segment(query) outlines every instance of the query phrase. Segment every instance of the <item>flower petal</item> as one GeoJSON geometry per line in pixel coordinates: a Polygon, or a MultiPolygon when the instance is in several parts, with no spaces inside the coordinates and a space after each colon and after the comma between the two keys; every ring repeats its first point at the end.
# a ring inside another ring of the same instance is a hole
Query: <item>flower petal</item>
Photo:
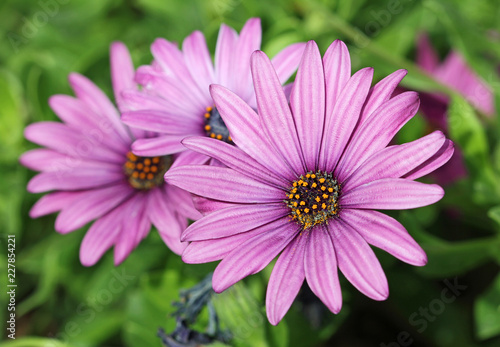
{"type": "Polygon", "coordinates": [[[290,97],[290,105],[293,115],[306,166],[308,171],[315,171],[317,167],[318,154],[320,150],[322,134],[325,120],[325,79],[321,57],[318,47],[314,41],[309,41],[306,46],[302,60],[300,64],[290,97]]]}
{"type": "Polygon", "coordinates": [[[256,51],[252,54],[251,63],[251,67],[257,101],[258,107],[258,112],[261,124],[270,142],[282,156],[294,171],[297,176],[306,171],[293,117],[291,112],[280,82],[268,57],[261,51],[256,51]]]}
{"type": "Polygon", "coordinates": [[[341,220],[337,220],[337,222],[328,224],[328,228],[336,251],[339,268],[346,278],[361,292],[372,299],[380,301],[385,300],[388,296],[389,292],[387,279],[381,266],[373,251],[365,240],[361,237],[357,231],[341,220]]]}
{"type": "Polygon", "coordinates": [[[368,158],[376,152],[386,147],[387,145],[403,125],[416,114],[419,106],[418,94],[414,92],[405,92],[393,98],[381,105],[367,121],[362,126],[353,137],[343,155],[337,168],[337,177],[341,182],[348,176],[368,158]]]}
{"type": "Polygon", "coordinates": [[[348,142],[357,123],[364,103],[370,87],[373,75],[373,68],[365,68],[355,73],[349,80],[339,96],[331,114],[326,114],[325,126],[324,130],[321,150],[319,160],[319,168],[330,172],[334,170],[348,142]]]}
{"type": "Polygon", "coordinates": [[[60,233],[64,234],[77,229],[83,226],[92,220],[101,217],[124,201],[133,194],[134,190],[130,187],[122,184],[112,186],[100,189],[79,192],[77,197],[72,204],[65,206],[59,214],[55,223],[55,229],[60,233]]]}
{"type": "Polygon", "coordinates": [[[234,91],[235,84],[234,86],[235,78],[231,75],[235,70],[233,69],[234,59],[234,55],[237,47],[238,35],[235,30],[224,24],[221,24],[216,44],[215,61],[216,82],[234,91]]]}
{"type": "Polygon", "coordinates": [[[195,121],[195,120],[178,116],[167,112],[155,110],[139,110],[135,111],[123,112],[122,117],[123,122],[130,126],[151,131],[175,135],[203,135],[203,121],[201,117],[195,121]]]}
{"type": "Polygon", "coordinates": [[[201,90],[208,90],[208,86],[215,81],[215,74],[212,61],[204,35],[199,31],[195,31],[183,41],[182,49],[186,63],[192,77],[197,83],[201,90]]]}
{"type": "Polygon", "coordinates": [[[211,85],[210,90],[218,110],[231,135],[233,141],[239,148],[271,171],[292,180],[296,177],[290,170],[281,156],[270,144],[262,130],[258,116],[242,99],[224,87],[217,85],[211,85]],[[266,152],[265,156],[261,155],[266,152]]]}
{"type": "Polygon", "coordinates": [[[115,99],[119,109],[121,112],[129,110],[128,105],[123,101],[122,92],[129,89],[137,89],[134,79],[135,72],[132,60],[129,52],[126,46],[121,42],[112,42],[110,49],[110,55],[111,77],[115,99]]]}
{"type": "Polygon", "coordinates": [[[184,241],[198,241],[208,239],[214,239],[226,237],[245,232],[286,216],[289,214],[289,209],[282,203],[276,204],[266,204],[254,205],[240,204],[223,209],[212,213],[192,224],[183,232],[181,239],[184,241]]]}
{"type": "Polygon", "coordinates": [[[175,154],[180,152],[185,151],[185,147],[183,146],[181,142],[185,137],[185,135],[167,135],[165,136],[161,136],[150,138],[139,139],[135,141],[132,145],[132,152],[136,155],[146,157],[162,156],[167,155],[175,154]]]}
{"type": "Polygon", "coordinates": [[[281,83],[282,84],[286,83],[296,70],[302,58],[303,53],[306,43],[295,43],[288,46],[279,52],[276,56],[271,59],[272,64],[281,83]]]}
{"type": "Polygon", "coordinates": [[[328,117],[332,114],[334,107],[337,102],[340,95],[344,89],[351,76],[351,64],[349,52],[345,43],[339,40],[335,40],[328,48],[324,55],[323,60],[325,78],[326,94],[326,108],[325,113],[328,117]]]}
{"type": "Polygon", "coordinates": [[[221,201],[212,199],[208,199],[197,195],[192,195],[193,203],[195,207],[202,215],[206,215],[208,214],[227,207],[233,206],[236,204],[221,201]]]}
{"type": "Polygon", "coordinates": [[[277,187],[288,187],[288,182],[275,174],[249,156],[243,151],[236,147],[218,140],[206,137],[190,137],[183,140],[182,144],[192,150],[217,159],[227,166],[243,174],[256,179],[261,182],[270,184],[277,187]]]}
{"type": "Polygon", "coordinates": [[[454,143],[450,140],[446,140],[442,146],[433,156],[417,167],[411,171],[402,176],[402,177],[407,179],[414,180],[424,176],[428,174],[441,167],[448,162],[454,153],[454,143]]]}
{"type": "Polygon", "coordinates": [[[192,193],[213,199],[230,202],[249,203],[256,203],[277,202],[283,200],[285,195],[284,191],[275,188],[269,185],[264,184],[228,168],[213,167],[209,166],[187,165],[170,169],[165,176],[167,183],[175,185],[192,193]]]}
{"type": "Polygon", "coordinates": [[[271,274],[268,285],[266,295],[266,310],[268,319],[271,324],[276,325],[279,323],[289,309],[300,289],[305,278],[304,263],[304,255],[310,232],[302,232],[294,238],[294,240],[288,244],[278,259],[271,274]]]}
{"type": "Polygon", "coordinates": [[[193,200],[192,195],[188,192],[172,185],[165,184],[163,189],[164,193],[171,205],[177,213],[177,215],[184,218],[188,218],[194,221],[200,219],[202,215],[195,207],[193,200]]]}
{"type": "Polygon", "coordinates": [[[379,209],[392,209],[396,210],[409,209],[430,205],[440,200],[444,195],[444,191],[440,186],[432,184],[426,184],[405,179],[393,178],[388,178],[375,181],[359,186],[342,194],[340,204],[344,208],[379,209]]]}
{"type": "Polygon", "coordinates": [[[45,195],[39,199],[31,209],[28,215],[32,218],[35,218],[56,212],[57,212],[70,205],[79,198],[80,194],[79,192],[54,192],[49,194],[45,195]]]}
{"type": "Polygon", "coordinates": [[[444,134],[438,130],[428,135],[412,142],[400,145],[387,147],[369,158],[350,176],[342,184],[344,193],[355,187],[372,181],[387,178],[400,178],[420,165],[435,155],[446,141],[444,134]]]}
{"type": "Polygon", "coordinates": [[[348,224],[360,234],[368,243],[385,251],[405,262],[417,266],[424,266],[427,262],[427,258],[424,251],[409,234],[404,227],[398,221],[384,214],[374,211],[350,209],[344,209],[341,217],[344,222],[348,224]]]}
{"type": "Polygon", "coordinates": [[[416,59],[418,66],[422,67],[426,71],[430,73],[434,72],[438,65],[439,61],[437,54],[431,44],[427,35],[425,34],[420,34],[418,38],[417,47],[417,55],[416,59]]]}
{"type": "Polygon", "coordinates": [[[214,291],[220,293],[247,276],[259,272],[271,262],[290,242],[295,237],[298,226],[294,223],[290,223],[289,219],[286,217],[275,221],[262,227],[268,230],[252,238],[241,244],[225,257],[219,264],[214,272],[212,281],[214,291]],[[268,229],[271,224],[273,229],[268,229]]]}
{"type": "Polygon", "coordinates": [[[320,298],[323,303],[334,313],[338,313],[342,306],[342,294],[339,281],[337,267],[337,260],[335,250],[330,236],[327,229],[323,227],[318,227],[311,235],[305,251],[304,262],[306,280],[313,293],[320,298]]]}

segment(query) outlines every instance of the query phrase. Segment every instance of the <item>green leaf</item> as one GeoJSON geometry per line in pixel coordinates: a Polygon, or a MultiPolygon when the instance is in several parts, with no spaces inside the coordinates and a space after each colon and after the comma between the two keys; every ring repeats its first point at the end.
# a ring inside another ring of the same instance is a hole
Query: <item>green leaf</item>
{"type": "Polygon", "coordinates": [[[494,282],[487,291],[480,296],[476,301],[474,307],[474,313],[477,337],[482,340],[488,339],[495,336],[500,335],[500,275],[498,275],[494,282]]]}

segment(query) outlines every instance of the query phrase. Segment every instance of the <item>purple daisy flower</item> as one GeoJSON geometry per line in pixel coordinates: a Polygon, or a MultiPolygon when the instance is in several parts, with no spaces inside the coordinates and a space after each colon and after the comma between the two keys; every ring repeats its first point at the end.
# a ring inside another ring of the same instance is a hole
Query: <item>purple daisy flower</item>
{"type": "Polygon", "coordinates": [[[213,289],[219,293],[245,277],[260,271],[279,255],[268,284],[266,301],[268,320],[276,325],[287,312],[304,281],[332,312],[340,312],[342,301],[337,269],[362,293],[376,300],[385,300],[388,295],[388,284],[381,266],[369,244],[382,249],[410,264],[421,266],[427,262],[425,253],[398,221],[374,209],[400,210],[429,205],[441,199],[444,193],[440,186],[413,181],[444,164],[453,153],[453,144],[439,131],[415,141],[401,145],[387,146],[395,134],[418,111],[419,103],[417,92],[406,92],[391,98],[392,93],[405,74],[404,70],[396,71],[371,88],[373,68],[365,68],[350,76],[350,58],[346,45],[340,41],[333,42],[322,59],[316,43],[312,40],[306,46],[291,93],[289,104],[270,61],[262,51],[256,51],[252,56],[251,64],[259,115],[238,96],[221,86],[213,85],[210,91],[236,146],[204,137],[191,137],[182,142],[190,149],[217,159],[228,167],[189,165],[169,170],[165,177],[168,182],[207,199],[200,206],[207,215],[184,230],[182,240],[191,242],[183,253],[183,260],[191,264],[221,260],[213,275],[213,289]]]}
{"type": "MultiPolygon", "coordinates": [[[[232,140],[225,125],[213,103],[209,90],[210,84],[220,84],[232,90],[252,107],[257,108],[250,70],[250,56],[253,51],[260,49],[262,32],[259,18],[251,18],[246,22],[239,36],[235,30],[223,24],[220,28],[215,55],[214,65],[204,37],[201,32],[195,31],[183,41],[182,52],[176,44],[163,39],[158,39],[152,44],[151,49],[154,59],[152,65],[138,67],[135,80],[143,86],[143,91],[130,91],[123,94],[124,101],[128,103],[130,111],[123,114],[123,119],[126,124],[149,131],[159,132],[163,135],[152,139],[138,139],[132,146],[134,154],[148,156],[173,154],[187,150],[180,142],[184,137],[194,135],[211,137],[232,144],[232,140]]],[[[305,45],[304,43],[296,43],[285,48],[272,59],[281,83],[285,83],[296,70],[305,45]]],[[[192,152],[193,160],[197,160],[200,154],[192,152]]]]}
{"type": "MultiPolygon", "coordinates": [[[[452,51],[440,65],[438,56],[431,44],[427,35],[423,34],[418,37],[417,58],[417,64],[423,69],[433,76],[437,80],[457,91],[481,112],[490,117],[495,113],[493,92],[490,87],[480,79],[466,63],[462,56],[458,52],[452,51]]],[[[446,95],[439,93],[421,93],[420,97],[421,101],[421,105],[420,109],[426,118],[430,125],[447,133],[448,131],[448,120],[447,111],[449,103],[449,99],[446,95]]],[[[458,148],[448,163],[434,172],[433,174],[438,184],[449,184],[468,175],[461,152],[458,148]]]]}
{"type": "MultiPolygon", "coordinates": [[[[77,97],[54,95],[48,103],[63,123],[46,121],[32,124],[25,129],[25,137],[32,142],[45,147],[28,151],[21,156],[20,161],[25,167],[42,172],[31,179],[27,188],[31,193],[51,192],[40,199],[30,211],[30,216],[34,218],[60,211],[55,223],[55,230],[63,234],[76,230],[91,221],[96,220],[85,234],[80,250],[80,260],[84,266],[94,265],[113,244],[115,266],[121,263],[150,231],[151,225],[155,225],[164,241],[172,251],[180,255],[187,244],[179,241],[181,232],[187,227],[187,218],[196,219],[200,216],[193,206],[190,194],[174,186],[164,184],[163,175],[172,164],[173,158],[169,156],[139,157],[131,153],[131,144],[135,138],[148,138],[156,136],[138,129],[129,128],[121,122],[119,112],[103,92],[88,79],[73,72],[68,79],[77,97]]],[[[119,108],[122,106],[120,94],[124,89],[135,88],[133,80],[134,70],[128,50],[123,44],[118,42],[111,45],[111,67],[113,87],[119,108]]],[[[184,160],[180,154],[172,166],[183,164],[184,160]]]]}

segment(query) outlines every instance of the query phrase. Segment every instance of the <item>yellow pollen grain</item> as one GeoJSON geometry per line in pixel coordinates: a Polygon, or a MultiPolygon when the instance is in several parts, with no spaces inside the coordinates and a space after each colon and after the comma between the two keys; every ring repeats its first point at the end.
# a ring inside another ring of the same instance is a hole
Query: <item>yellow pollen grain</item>
{"type": "Polygon", "coordinates": [[[220,134],[219,134],[216,136],[218,140],[222,140],[223,136],[220,134]]]}
{"type": "Polygon", "coordinates": [[[206,108],[207,113],[208,112],[212,111],[213,108],[209,106],[207,107],[206,108]]]}
{"type": "Polygon", "coordinates": [[[316,178],[316,175],[315,174],[311,174],[311,178],[314,178],[312,179],[316,178]]]}
{"type": "Polygon", "coordinates": [[[232,141],[232,140],[231,136],[228,136],[228,141],[232,141]]]}
{"type": "Polygon", "coordinates": [[[210,118],[210,114],[209,113],[205,113],[204,116],[206,119],[210,118]]]}
{"type": "Polygon", "coordinates": [[[326,194],[324,194],[322,195],[323,199],[327,199],[329,196],[326,194]]]}
{"type": "Polygon", "coordinates": [[[293,184],[293,187],[297,187],[297,182],[293,182],[292,186],[293,184]]]}
{"type": "Polygon", "coordinates": [[[211,138],[215,138],[216,135],[213,133],[211,133],[210,136],[211,138]]]}
{"type": "Polygon", "coordinates": [[[311,187],[314,188],[318,187],[317,186],[317,184],[316,183],[312,183],[311,187]]]}
{"type": "Polygon", "coordinates": [[[318,197],[315,198],[316,202],[320,202],[321,199],[318,197]]]}
{"type": "Polygon", "coordinates": [[[321,188],[322,191],[326,190],[326,188],[327,187],[323,186],[321,188]]]}
{"type": "Polygon", "coordinates": [[[129,152],[127,155],[128,158],[132,161],[136,161],[137,159],[137,158],[133,153],[129,152]]]}
{"type": "Polygon", "coordinates": [[[292,199],[293,198],[293,194],[290,194],[289,197],[289,199],[292,199]]]}
{"type": "Polygon", "coordinates": [[[154,164],[158,164],[160,162],[160,158],[158,157],[154,157],[152,160],[152,161],[154,164]]]}
{"type": "Polygon", "coordinates": [[[148,173],[150,174],[147,174],[147,178],[148,180],[152,180],[154,177],[154,175],[152,173],[148,173]]]}
{"type": "Polygon", "coordinates": [[[294,198],[299,199],[300,197],[300,195],[298,194],[294,196],[296,197],[294,198]]]}
{"type": "Polygon", "coordinates": [[[320,178],[319,181],[320,183],[324,183],[325,182],[325,178],[320,178]]]}
{"type": "Polygon", "coordinates": [[[295,189],[292,189],[291,193],[295,194],[297,192],[297,188],[293,188],[295,189]]]}
{"type": "Polygon", "coordinates": [[[209,125],[205,125],[204,129],[207,131],[209,131],[211,128],[211,126],[209,125]]]}
{"type": "Polygon", "coordinates": [[[333,188],[328,188],[328,190],[331,194],[334,190],[333,188]]]}
{"type": "Polygon", "coordinates": [[[146,174],[143,172],[139,174],[139,178],[143,180],[146,178],[146,174]]]}
{"type": "Polygon", "coordinates": [[[303,180],[299,180],[298,183],[300,185],[302,185],[304,183],[303,180]]]}
{"type": "Polygon", "coordinates": [[[135,172],[132,173],[132,177],[134,178],[138,178],[139,177],[139,173],[135,171],[135,172]]]}
{"type": "Polygon", "coordinates": [[[143,163],[138,163],[137,165],[137,169],[140,170],[142,170],[144,166],[143,163]]]}
{"type": "Polygon", "coordinates": [[[322,209],[325,209],[326,208],[326,204],[324,202],[322,205],[322,209]]]}
{"type": "Polygon", "coordinates": [[[312,206],[312,209],[317,209],[317,205],[316,204],[312,206]]]}
{"type": "Polygon", "coordinates": [[[306,204],[305,201],[301,201],[300,204],[302,206],[304,206],[306,204]]]}
{"type": "MultiPolygon", "coordinates": [[[[301,211],[300,213],[300,210],[296,210],[296,214],[299,215],[300,215],[301,211]]],[[[306,213],[307,213],[307,212],[306,211],[306,213]]]]}
{"type": "Polygon", "coordinates": [[[297,204],[299,203],[295,202],[293,203],[294,207],[297,207],[299,205],[297,204]]]}
{"type": "Polygon", "coordinates": [[[307,209],[306,207],[304,210],[305,213],[308,213],[309,211],[308,207],[307,209]]]}
{"type": "Polygon", "coordinates": [[[151,159],[147,158],[144,160],[144,164],[147,166],[151,165],[151,159]]]}
{"type": "Polygon", "coordinates": [[[151,172],[156,173],[158,171],[158,167],[156,166],[152,166],[151,168],[151,172]]]}
{"type": "Polygon", "coordinates": [[[304,182],[303,185],[304,187],[308,186],[308,182],[304,182]]]}
{"type": "Polygon", "coordinates": [[[310,174],[306,174],[306,178],[310,178],[312,176],[310,174]]]}
{"type": "Polygon", "coordinates": [[[136,168],[135,167],[135,164],[131,162],[128,162],[125,164],[127,168],[132,169],[136,168]]]}
{"type": "Polygon", "coordinates": [[[150,171],[150,167],[148,166],[146,166],[143,171],[147,173],[150,171]]]}

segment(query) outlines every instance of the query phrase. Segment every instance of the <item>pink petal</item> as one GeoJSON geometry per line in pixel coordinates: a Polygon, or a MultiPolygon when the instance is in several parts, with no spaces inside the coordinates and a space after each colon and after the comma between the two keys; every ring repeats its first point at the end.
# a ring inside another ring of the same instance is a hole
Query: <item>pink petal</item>
{"type": "MultiPolygon", "coordinates": [[[[89,162],[88,160],[84,160],[80,158],[76,158],[45,148],[37,148],[23,153],[19,159],[19,162],[24,166],[35,171],[55,171],[78,167],[89,162]]],[[[96,164],[110,165],[103,162],[92,162],[96,164]]]]}
{"type": "Polygon", "coordinates": [[[216,200],[204,198],[197,195],[192,195],[193,201],[193,203],[196,209],[203,215],[205,215],[230,206],[234,206],[236,204],[216,200]]]}
{"type": "Polygon", "coordinates": [[[387,299],[389,292],[388,285],[386,277],[380,264],[373,251],[365,240],[361,237],[357,231],[341,220],[337,220],[336,222],[327,224],[335,249],[339,268],[346,278],[361,292],[372,299],[380,301],[387,299]]]}
{"type": "Polygon", "coordinates": [[[432,172],[441,167],[448,162],[453,155],[454,151],[454,145],[452,141],[446,140],[442,146],[433,156],[417,167],[411,171],[402,176],[407,179],[414,180],[424,176],[432,172]]]}
{"type": "Polygon", "coordinates": [[[272,204],[251,205],[241,204],[229,207],[212,213],[204,217],[198,221],[190,225],[184,232],[181,239],[184,241],[196,241],[221,238],[248,231],[288,215],[290,211],[287,206],[282,203],[272,204]]]}
{"type": "Polygon", "coordinates": [[[44,196],[39,199],[31,209],[29,213],[31,218],[35,218],[56,212],[57,212],[70,205],[80,197],[80,193],[70,192],[54,192],[44,196]]]}
{"type": "Polygon", "coordinates": [[[120,139],[127,145],[130,141],[130,136],[125,126],[120,120],[119,114],[115,107],[104,93],[88,79],[85,77],[76,73],[69,74],[69,82],[77,97],[92,108],[94,112],[102,117],[102,125],[109,129],[111,129],[116,132],[120,139]]]}
{"type": "Polygon", "coordinates": [[[167,197],[170,205],[175,207],[175,210],[179,216],[193,220],[197,220],[201,218],[202,214],[196,209],[193,200],[192,195],[184,190],[171,185],[166,184],[164,187],[164,193],[167,197]]]}
{"type": "Polygon", "coordinates": [[[266,296],[266,310],[268,319],[271,324],[276,325],[279,323],[289,309],[300,289],[305,278],[304,261],[304,255],[310,234],[310,232],[306,231],[301,233],[295,237],[293,241],[288,244],[278,259],[274,267],[268,284],[266,296]]]}
{"type": "Polygon", "coordinates": [[[346,45],[341,40],[335,40],[328,48],[324,55],[323,60],[325,78],[326,92],[326,115],[330,117],[341,93],[344,89],[351,76],[351,64],[349,52],[346,45]]]}
{"type": "Polygon", "coordinates": [[[373,113],[376,109],[391,98],[396,88],[401,81],[407,74],[407,70],[401,69],[391,74],[380,81],[371,89],[367,97],[367,99],[362,111],[357,128],[359,128],[373,113]]]}
{"type": "Polygon", "coordinates": [[[239,97],[222,86],[216,85],[212,85],[210,90],[219,112],[223,119],[230,133],[234,143],[244,152],[263,165],[271,171],[291,180],[295,179],[296,175],[290,173],[290,170],[279,153],[275,151],[264,134],[257,114],[239,97]],[[265,157],[261,153],[266,153],[265,157]]]}
{"type": "Polygon", "coordinates": [[[256,203],[277,202],[283,200],[285,196],[285,192],[268,185],[259,182],[253,179],[243,175],[231,169],[207,166],[189,165],[169,169],[165,176],[167,183],[175,185],[192,193],[213,199],[230,202],[249,203],[256,203]]]}
{"type": "Polygon", "coordinates": [[[235,83],[235,77],[231,74],[235,71],[233,67],[235,63],[234,56],[237,47],[238,35],[235,30],[222,23],[221,25],[216,45],[215,60],[215,65],[216,81],[220,84],[234,91],[235,83]]]}
{"type": "Polygon", "coordinates": [[[281,83],[282,84],[286,83],[296,70],[302,58],[303,53],[306,43],[301,43],[292,44],[286,47],[278,53],[275,57],[271,59],[272,64],[281,83]]]}
{"type": "Polygon", "coordinates": [[[343,155],[337,168],[337,177],[341,182],[347,177],[368,158],[375,153],[387,146],[394,136],[405,123],[414,116],[418,109],[419,105],[418,93],[412,92],[405,92],[391,99],[380,106],[375,112],[362,126],[356,133],[350,142],[343,155]]]}
{"type": "Polygon", "coordinates": [[[302,60],[300,64],[290,97],[290,105],[296,125],[298,138],[300,142],[306,166],[308,171],[315,171],[317,167],[318,154],[320,150],[322,134],[325,120],[325,79],[321,57],[318,47],[314,41],[309,41],[304,52],[302,60]]]}
{"type": "Polygon", "coordinates": [[[364,103],[370,87],[373,75],[373,68],[365,68],[355,73],[349,80],[342,92],[339,96],[331,114],[326,114],[326,118],[321,150],[319,161],[319,168],[330,172],[334,170],[348,142],[357,123],[364,103]]]}
{"type": "Polygon", "coordinates": [[[169,248],[175,253],[181,255],[188,243],[181,242],[180,239],[181,234],[185,226],[179,223],[175,216],[175,204],[170,203],[169,198],[171,198],[160,189],[153,189],[150,193],[148,204],[147,213],[152,224],[157,228],[160,235],[169,248]]]}
{"type": "Polygon", "coordinates": [[[129,110],[128,105],[123,101],[122,92],[129,89],[136,89],[136,85],[134,79],[134,75],[135,73],[133,63],[129,52],[126,46],[121,42],[112,42],[110,49],[110,54],[111,76],[115,99],[119,109],[121,112],[129,110]]]}
{"type": "Polygon", "coordinates": [[[146,207],[147,198],[145,194],[140,193],[134,195],[120,206],[122,213],[118,222],[122,224],[123,228],[121,233],[117,238],[114,249],[114,263],[116,267],[123,262],[128,256],[147,235],[151,229],[151,225],[146,211],[147,205],[146,207]]]}
{"type": "Polygon", "coordinates": [[[190,116],[192,114],[175,107],[173,103],[169,100],[164,99],[157,95],[151,95],[143,90],[127,90],[122,92],[122,96],[124,103],[126,103],[129,111],[138,110],[156,110],[163,111],[168,110],[172,113],[176,114],[180,117],[190,116]]]}
{"type": "Polygon", "coordinates": [[[189,165],[202,165],[207,163],[210,159],[208,156],[192,151],[187,150],[183,152],[182,152],[175,156],[174,162],[172,164],[170,168],[171,169],[182,166],[189,165]]]}
{"type": "Polygon", "coordinates": [[[201,117],[195,121],[194,120],[178,116],[167,112],[154,110],[140,110],[136,111],[124,112],[122,116],[123,122],[130,126],[151,131],[175,135],[185,134],[200,135],[204,134],[203,131],[203,121],[201,117]]]}
{"type": "Polygon", "coordinates": [[[290,184],[285,180],[278,176],[256,161],[238,148],[218,140],[205,137],[189,137],[182,142],[186,147],[192,150],[217,159],[227,166],[243,174],[254,178],[264,183],[270,184],[277,187],[286,187],[290,184]]]}
{"type": "Polygon", "coordinates": [[[134,191],[131,187],[121,184],[104,188],[93,190],[79,192],[77,197],[73,203],[64,207],[58,216],[55,223],[55,229],[60,233],[64,234],[77,229],[83,226],[92,220],[101,217],[124,201],[133,194],[134,191]]]}
{"type": "Polygon", "coordinates": [[[387,147],[366,160],[357,170],[342,183],[343,191],[346,192],[355,187],[372,181],[387,178],[398,178],[403,176],[434,156],[446,141],[445,135],[438,130],[428,135],[412,142],[401,145],[387,147]]]}
{"type": "Polygon", "coordinates": [[[417,55],[416,60],[418,65],[431,74],[438,67],[439,61],[437,54],[433,48],[431,44],[427,35],[425,34],[420,34],[418,39],[417,48],[417,55]]]}
{"type": "Polygon", "coordinates": [[[215,75],[211,57],[207,45],[204,35],[199,31],[195,31],[184,40],[182,47],[184,58],[192,77],[196,82],[201,90],[206,90],[208,93],[208,86],[215,81],[215,75]]]}
{"type": "Polygon", "coordinates": [[[132,152],[138,156],[149,157],[161,156],[175,154],[180,152],[185,151],[186,148],[182,145],[181,140],[185,138],[185,135],[166,135],[152,138],[140,139],[136,140],[132,145],[132,152]]]}
{"type": "Polygon", "coordinates": [[[261,51],[257,51],[252,54],[251,66],[258,106],[258,112],[262,127],[270,142],[279,152],[294,171],[296,175],[304,174],[305,170],[303,159],[294,121],[280,82],[268,57],[261,51]]]}
{"type": "Polygon", "coordinates": [[[85,266],[93,266],[102,256],[115,242],[121,231],[122,231],[123,225],[119,222],[123,213],[121,208],[116,208],[93,223],[85,235],[80,248],[80,262],[85,266]]]}
{"type": "Polygon", "coordinates": [[[408,233],[404,227],[396,220],[384,214],[374,211],[348,209],[344,209],[341,217],[344,222],[348,224],[360,234],[368,243],[385,251],[405,262],[417,266],[424,266],[427,262],[427,258],[424,251],[408,233]]]}
{"type": "MultiPolygon", "coordinates": [[[[287,218],[283,218],[271,223],[274,225],[273,229],[262,233],[252,238],[241,244],[225,257],[219,264],[214,272],[212,281],[214,291],[220,293],[247,276],[259,272],[271,262],[290,242],[295,237],[298,226],[287,218]]],[[[262,227],[267,229],[269,224],[262,227]]]]}
{"type": "Polygon", "coordinates": [[[314,294],[319,297],[324,304],[334,313],[338,313],[342,306],[342,294],[339,281],[337,267],[337,260],[335,250],[331,239],[327,229],[323,227],[317,227],[311,235],[305,251],[304,260],[305,274],[307,282],[314,294]]]}
{"type": "Polygon", "coordinates": [[[379,209],[392,209],[396,210],[409,209],[430,205],[440,200],[444,195],[444,191],[440,186],[432,184],[426,184],[405,179],[393,178],[388,178],[375,181],[359,186],[342,194],[340,204],[344,208],[379,209]]]}

